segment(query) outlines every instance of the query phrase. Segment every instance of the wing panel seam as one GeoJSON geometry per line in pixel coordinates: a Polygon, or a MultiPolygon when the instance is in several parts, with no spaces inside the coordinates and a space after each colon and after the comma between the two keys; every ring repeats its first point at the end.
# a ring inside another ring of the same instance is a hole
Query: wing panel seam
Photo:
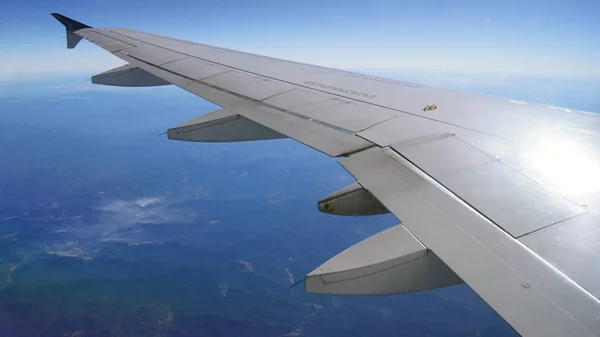
{"type": "MultiPolygon", "coordinates": [[[[371,105],[380,108],[392,111],[396,113],[401,113],[428,120],[448,125],[462,129],[482,134],[501,139],[509,140],[501,136],[496,135],[448,122],[442,121],[432,118],[393,108],[379,104],[342,95],[321,90],[301,84],[295,83],[250,71],[224,64],[186,53],[181,52],[148,42],[116,32],[113,33],[150,45],[167,50],[179,53],[183,55],[210,63],[215,65],[224,66],[239,71],[286,83],[306,89],[312,90],[326,94],[344,98],[371,105]]],[[[228,50],[231,52],[238,52],[236,51],[228,50]]]]}
{"type": "Polygon", "coordinates": [[[353,132],[349,130],[324,122],[314,118],[310,118],[294,112],[275,106],[269,104],[243,95],[208,83],[202,82],[190,77],[160,67],[149,63],[143,60],[136,57],[129,55],[125,55],[128,57],[137,61],[145,64],[152,67],[155,67],[161,70],[172,74],[209,87],[250,101],[256,104],[265,106],[276,110],[313,123],[322,125],[329,128],[360,138],[353,132]]]}

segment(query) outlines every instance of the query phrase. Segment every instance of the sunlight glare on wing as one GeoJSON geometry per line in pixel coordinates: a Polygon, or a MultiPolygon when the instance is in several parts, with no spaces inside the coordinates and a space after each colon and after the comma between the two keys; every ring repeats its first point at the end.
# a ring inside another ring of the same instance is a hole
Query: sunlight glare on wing
{"type": "Polygon", "coordinates": [[[556,140],[544,139],[531,155],[533,167],[541,172],[543,177],[543,182],[556,186],[562,193],[573,194],[582,194],[600,190],[600,165],[595,161],[589,155],[581,145],[574,141],[568,140],[556,140]]]}

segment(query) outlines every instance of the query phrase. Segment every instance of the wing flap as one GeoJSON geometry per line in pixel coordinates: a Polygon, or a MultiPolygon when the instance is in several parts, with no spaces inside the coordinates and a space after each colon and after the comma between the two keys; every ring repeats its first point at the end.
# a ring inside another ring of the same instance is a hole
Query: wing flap
{"type": "Polygon", "coordinates": [[[257,105],[243,114],[246,117],[279,132],[297,140],[309,146],[334,157],[342,156],[367,148],[373,144],[357,137],[352,134],[345,133],[329,127],[279,111],[279,110],[261,105],[257,105]]]}
{"type": "Polygon", "coordinates": [[[113,54],[128,62],[132,67],[137,67],[149,73],[162,79],[179,87],[184,89],[191,85],[195,80],[173,73],[161,68],[157,67],[138,59],[134,58],[119,51],[120,52],[114,52],[113,54]]]}
{"type": "Polygon", "coordinates": [[[181,75],[184,75],[195,80],[201,80],[209,77],[227,72],[232,71],[232,69],[212,64],[211,63],[192,58],[187,58],[179,60],[163,65],[166,70],[177,73],[181,75]]]}
{"type": "Polygon", "coordinates": [[[432,120],[417,116],[401,113],[396,118],[377,124],[358,133],[358,135],[375,143],[382,147],[388,146],[409,140],[445,133],[450,133],[458,131],[455,127],[432,120]]]}
{"type": "Polygon", "coordinates": [[[576,216],[586,213],[585,209],[565,198],[552,192],[536,182],[504,165],[501,161],[488,155],[454,135],[448,134],[441,134],[395,144],[391,146],[409,160],[482,214],[490,219],[513,236],[518,237],[576,216]]]}
{"type": "Polygon", "coordinates": [[[479,213],[407,160],[391,149],[372,148],[352,155],[340,162],[361,184],[372,193],[394,214],[402,217],[402,224],[427,247],[431,249],[518,332],[526,336],[595,336],[600,330],[600,302],[571,280],[479,213]]]}
{"type": "MultiPolygon", "coordinates": [[[[115,40],[111,38],[95,32],[93,31],[92,31],[85,34],[85,38],[89,41],[104,48],[106,46],[113,42],[115,42],[115,40]]],[[[134,47],[134,46],[121,42],[121,44],[124,44],[130,47],[130,48],[134,47]]]]}
{"type": "Polygon", "coordinates": [[[229,91],[236,93],[254,100],[261,101],[265,99],[294,89],[293,86],[278,81],[265,79],[259,76],[237,71],[231,71],[212,76],[201,80],[201,82],[229,91]]]}
{"type": "Polygon", "coordinates": [[[91,30],[87,29],[76,32],[78,35],[112,53],[121,50],[135,47],[135,44],[116,39],[108,35],[100,29],[95,29],[91,30]]]}
{"type": "Polygon", "coordinates": [[[586,214],[543,229],[519,238],[519,240],[542,257],[557,267],[588,291],[595,295],[600,293],[600,248],[600,215],[596,212],[586,214]]]}
{"type": "Polygon", "coordinates": [[[265,100],[266,103],[276,106],[306,117],[311,118],[354,132],[358,132],[369,127],[395,117],[396,114],[386,111],[386,109],[375,107],[369,105],[307,89],[297,89],[273,97],[265,100]]]}
{"type": "Polygon", "coordinates": [[[81,35],[85,38],[89,38],[90,33],[94,32],[107,37],[116,40],[114,41],[119,41],[135,47],[140,46],[145,44],[137,40],[127,36],[120,34],[116,33],[116,30],[112,29],[104,28],[95,28],[92,30],[84,30],[76,32],[81,35]]]}
{"type": "Polygon", "coordinates": [[[186,56],[176,52],[162,48],[148,45],[143,45],[121,51],[124,54],[144,61],[153,65],[159,66],[163,64],[186,58],[186,56]]]}

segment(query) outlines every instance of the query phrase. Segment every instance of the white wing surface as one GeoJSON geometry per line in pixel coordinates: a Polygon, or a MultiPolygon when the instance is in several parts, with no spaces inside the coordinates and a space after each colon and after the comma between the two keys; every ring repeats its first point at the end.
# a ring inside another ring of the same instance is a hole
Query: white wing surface
{"type": "Polygon", "coordinates": [[[290,137],[328,155],[341,158],[340,162],[358,182],[321,200],[319,210],[338,215],[365,215],[391,212],[403,222],[346,250],[306,276],[305,291],[316,293],[358,295],[395,294],[426,290],[465,282],[523,336],[600,336],[600,150],[600,117],[591,113],[419,85],[287,61],[125,29],[93,28],[58,14],[53,14],[67,29],[67,46],[73,49],[82,37],[129,63],[93,77],[94,83],[127,87],[173,84],[223,107],[219,110],[169,129],[170,139],[193,141],[243,141],[290,137]]]}

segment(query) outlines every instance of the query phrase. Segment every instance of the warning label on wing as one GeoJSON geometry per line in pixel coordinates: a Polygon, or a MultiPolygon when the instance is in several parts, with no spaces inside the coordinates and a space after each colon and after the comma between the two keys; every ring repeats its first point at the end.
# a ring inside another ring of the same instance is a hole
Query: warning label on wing
{"type": "Polygon", "coordinates": [[[349,89],[342,88],[323,84],[311,81],[305,81],[303,84],[328,90],[335,91],[337,92],[350,94],[367,98],[373,98],[377,96],[375,95],[374,95],[349,89]]]}

